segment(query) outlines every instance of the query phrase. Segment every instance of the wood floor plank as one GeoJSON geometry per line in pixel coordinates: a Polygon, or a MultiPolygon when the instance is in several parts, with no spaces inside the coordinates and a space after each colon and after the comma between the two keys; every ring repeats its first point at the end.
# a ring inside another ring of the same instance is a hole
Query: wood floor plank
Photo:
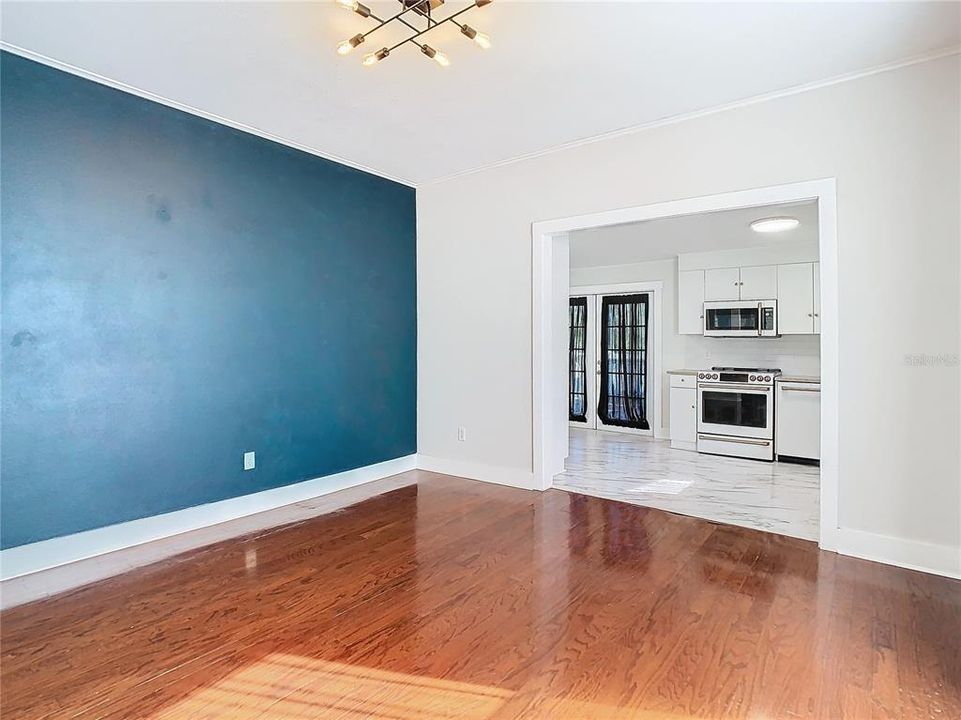
{"type": "Polygon", "coordinates": [[[456,718],[496,720],[515,718],[672,718],[877,718],[887,720],[961,716],[961,582],[820,552],[813,543],[562,491],[536,493],[417,471],[414,484],[330,513],[210,546],[56,597],[12,609],[0,615],[0,707],[4,718],[456,718]]]}

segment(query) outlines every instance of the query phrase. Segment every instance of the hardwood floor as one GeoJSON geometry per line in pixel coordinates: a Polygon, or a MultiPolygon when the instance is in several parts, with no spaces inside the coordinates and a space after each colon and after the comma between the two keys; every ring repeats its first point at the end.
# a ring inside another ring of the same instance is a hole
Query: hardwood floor
{"type": "Polygon", "coordinates": [[[420,472],[418,483],[317,518],[218,544],[51,599],[17,607],[2,614],[2,718],[383,718],[387,719],[626,718],[961,718],[961,582],[820,552],[808,542],[557,490],[541,494],[420,472]]]}

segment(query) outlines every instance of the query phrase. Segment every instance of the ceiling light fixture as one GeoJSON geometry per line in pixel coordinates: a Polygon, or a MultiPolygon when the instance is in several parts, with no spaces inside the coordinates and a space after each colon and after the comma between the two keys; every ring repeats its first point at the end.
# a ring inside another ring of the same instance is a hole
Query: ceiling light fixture
{"type": "Polygon", "coordinates": [[[474,41],[480,48],[490,49],[491,41],[489,36],[469,26],[457,22],[456,18],[471,9],[483,7],[490,4],[493,0],[476,0],[467,7],[453,13],[447,17],[439,20],[433,16],[433,11],[443,4],[445,0],[398,0],[402,6],[402,11],[386,19],[382,19],[373,14],[369,8],[356,0],[336,0],[337,4],[362,16],[371,18],[379,24],[365,33],[360,33],[338,44],[336,50],[339,55],[347,55],[356,47],[365,41],[368,36],[390,23],[397,22],[412,30],[413,34],[396,44],[366,55],[361,63],[366,66],[373,66],[388,56],[390,52],[406,43],[411,43],[419,47],[424,55],[432,59],[443,67],[449,66],[450,61],[447,55],[418,40],[424,34],[445,23],[450,22],[460,28],[462,34],[474,41]]]}
{"type": "Polygon", "coordinates": [[[467,37],[472,40],[478,45],[484,49],[489,49],[491,45],[490,37],[484,33],[478,32],[473,28],[465,24],[465,25],[460,26],[461,32],[467,37]]]}
{"type": "Polygon", "coordinates": [[[759,219],[750,223],[750,226],[753,231],[760,233],[775,233],[787,231],[794,229],[799,226],[800,222],[796,217],[774,217],[759,219]]]}

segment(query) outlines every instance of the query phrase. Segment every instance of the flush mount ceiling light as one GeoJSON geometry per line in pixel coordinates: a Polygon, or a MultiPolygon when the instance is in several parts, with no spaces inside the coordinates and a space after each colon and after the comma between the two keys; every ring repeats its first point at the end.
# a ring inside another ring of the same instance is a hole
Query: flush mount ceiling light
{"type": "Polygon", "coordinates": [[[491,45],[490,37],[468,25],[460,23],[456,18],[472,9],[487,6],[493,0],[475,0],[472,4],[441,19],[434,18],[433,11],[443,4],[445,0],[398,0],[402,7],[401,11],[386,19],[379,18],[366,6],[355,0],[336,0],[337,4],[377,23],[371,30],[356,35],[339,43],[336,50],[338,54],[347,55],[355,48],[366,41],[369,36],[386,25],[396,22],[406,27],[414,33],[394,46],[386,46],[365,56],[362,62],[363,66],[372,66],[389,56],[392,51],[407,43],[417,46],[425,56],[433,60],[443,67],[449,66],[450,62],[445,54],[421,41],[422,36],[440,25],[450,22],[458,27],[463,35],[477,44],[481,48],[488,49],[491,45]]]}
{"type": "Polygon", "coordinates": [[[774,217],[759,219],[750,223],[750,226],[753,231],[760,233],[775,233],[782,232],[794,229],[801,223],[797,218],[784,216],[785,217],[774,217]]]}

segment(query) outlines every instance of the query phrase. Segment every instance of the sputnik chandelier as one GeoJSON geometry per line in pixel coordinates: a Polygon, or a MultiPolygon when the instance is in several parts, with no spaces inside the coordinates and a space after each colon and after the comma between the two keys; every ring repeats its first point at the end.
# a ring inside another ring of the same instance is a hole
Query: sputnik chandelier
{"type": "Polygon", "coordinates": [[[347,55],[355,48],[365,42],[369,36],[381,28],[393,22],[400,23],[415,33],[411,36],[392,46],[386,46],[365,56],[362,62],[363,66],[372,66],[389,56],[392,51],[405,44],[410,43],[420,48],[422,53],[445,68],[450,64],[449,57],[420,40],[424,34],[445,23],[449,22],[457,26],[462,34],[482,48],[487,49],[491,45],[489,36],[465,24],[460,23],[456,18],[472,9],[489,5],[493,0],[475,0],[472,4],[441,19],[434,18],[433,12],[443,4],[445,0],[398,0],[403,8],[400,12],[386,19],[379,18],[366,6],[355,0],[336,0],[340,6],[378,23],[375,27],[340,43],[337,48],[338,54],[347,55]]]}

